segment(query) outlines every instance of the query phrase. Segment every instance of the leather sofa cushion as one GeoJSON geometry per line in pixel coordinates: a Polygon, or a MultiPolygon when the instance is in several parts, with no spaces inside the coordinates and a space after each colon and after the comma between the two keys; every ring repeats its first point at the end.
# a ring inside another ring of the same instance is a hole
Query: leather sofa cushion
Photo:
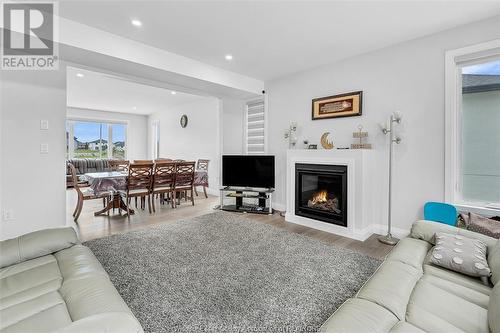
{"type": "Polygon", "coordinates": [[[73,320],[77,320],[94,315],[107,312],[120,312],[131,313],[131,311],[122,299],[107,276],[99,275],[90,275],[81,278],[64,281],[62,286],[59,291],[64,299],[73,320]]]}
{"type": "Polygon", "coordinates": [[[401,262],[395,261],[385,261],[371,278],[362,288],[358,293],[357,297],[373,302],[389,310],[400,320],[404,320],[408,301],[415,285],[422,275],[420,270],[401,262]]]}
{"type": "Polygon", "coordinates": [[[45,293],[58,290],[62,282],[62,278],[56,260],[52,254],[46,256],[26,261],[16,265],[3,268],[0,271],[0,309],[4,309],[11,306],[40,296],[45,293]]]}
{"type": "Polygon", "coordinates": [[[494,289],[490,297],[490,301],[488,311],[488,320],[490,328],[493,333],[500,333],[500,284],[497,284],[494,289]]]}
{"type": "Polygon", "coordinates": [[[496,239],[474,232],[464,229],[436,222],[424,220],[421,220],[413,223],[410,235],[414,238],[423,240],[435,245],[435,239],[434,235],[438,232],[446,233],[456,235],[456,234],[465,236],[466,237],[474,239],[478,239],[486,243],[488,248],[488,253],[490,253],[497,241],[496,239]]]}
{"type": "Polygon", "coordinates": [[[85,276],[97,274],[108,277],[106,272],[100,263],[91,251],[90,249],[82,245],[76,245],[55,253],[54,256],[57,260],[61,274],[66,282],[71,279],[86,277],[85,276]]]}
{"type": "Polygon", "coordinates": [[[400,240],[396,246],[389,254],[386,258],[386,261],[398,261],[404,263],[413,267],[418,270],[422,271],[422,265],[426,257],[428,252],[431,248],[431,245],[427,242],[422,240],[410,238],[405,238],[400,240]]]}
{"type": "Polygon", "coordinates": [[[450,282],[470,288],[489,296],[492,290],[491,286],[485,284],[480,278],[472,277],[461,274],[457,272],[451,271],[441,267],[436,266],[432,264],[426,259],[423,267],[424,275],[431,275],[450,282]]]}
{"type": "Polygon", "coordinates": [[[0,268],[12,265],[27,260],[47,255],[70,247],[79,243],[75,230],[72,228],[68,227],[66,228],[45,229],[23,235],[13,239],[5,240],[0,242],[0,251],[2,254],[0,257],[0,268]]]}
{"type": "Polygon", "coordinates": [[[450,293],[460,297],[468,301],[484,308],[484,309],[488,309],[488,304],[490,299],[489,295],[486,294],[473,288],[470,288],[466,286],[452,282],[446,280],[429,274],[424,274],[422,280],[433,285],[438,287],[450,293]]]}
{"type": "Polygon", "coordinates": [[[500,240],[497,240],[496,244],[494,246],[491,250],[488,255],[488,263],[490,267],[492,273],[491,280],[494,285],[496,285],[500,280],[500,240]]]}
{"type": "Polygon", "coordinates": [[[398,323],[398,319],[390,312],[386,309],[372,302],[358,298],[353,298],[347,300],[322,326],[318,332],[341,333],[350,333],[354,332],[359,333],[387,333],[394,325],[398,323]]]}
{"type": "Polygon", "coordinates": [[[76,321],[71,324],[52,333],[86,333],[90,332],[95,333],[113,333],[134,332],[138,333],[143,332],[142,329],[135,319],[131,316],[123,313],[102,313],[104,314],[99,314],[76,321]]]}
{"type": "Polygon", "coordinates": [[[454,332],[483,333],[489,333],[487,313],[486,309],[459,296],[430,283],[422,278],[417,284],[408,305],[406,320],[410,323],[429,333],[454,332]]]}
{"type": "Polygon", "coordinates": [[[399,321],[390,331],[390,333],[424,333],[426,332],[422,330],[415,326],[404,321],[399,321]]]}
{"type": "Polygon", "coordinates": [[[71,324],[71,318],[66,308],[64,301],[56,290],[32,299],[9,307],[1,311],[1,323],[0,329],[3,333],[24,332],[49,332],[71,324]]]}

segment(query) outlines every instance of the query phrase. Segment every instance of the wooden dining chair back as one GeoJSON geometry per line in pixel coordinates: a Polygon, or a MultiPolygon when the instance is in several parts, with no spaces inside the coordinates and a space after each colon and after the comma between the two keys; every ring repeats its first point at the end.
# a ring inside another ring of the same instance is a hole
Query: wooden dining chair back
{"type": "Polygon", "coordinates": [[[198,195],[197,187],[200,186],[203,188],[203,191],[206,198],[208,198],[207,194],[206,189],[209,185],[208,184],[208,169],[210,160],[206,159],[198,159],[196,169],[197,172],[195,176],[194,186],[194,190],[197,197],[198,195]]]}
{"type": "MultiPolygon", "coordinates": [[[[151,205],[150,194],[152,186],[154,164],[152,162],[148,163],[133,163],[129,165],[129,171],[127,180],[126,189],[124,192],[126,199],[127,208],[128,208],[130,203],[130,199],[136,197],[147,198],[149,211],[151,214],[151,205]]],[[[129,210],[127,209],[127,215],[130,216],[129,210]]]]}
{"type": "Polygon", "coordinates": [[[173,160],[174,159],[166,158],[158,158],[154,161],[157,162],[157,161],[172,162],[173,160]]]}
{"type": "Polygon", "coordinates": [[[206,159],[198,159],[197,164],[196,170],[208,171],[208,168],[210,160],[206,159]]]}
{"type": "Polygon", "coordinates": [[[155,163],[153,176],[152,195],[152,204],[153,212],[155,212],[155,195],[158,196],[159,194],[162,204],[166,200],[171,202],[172,209],[174,206],[174,200],[171,200],[175,181],[176,171],[176,164],[171,162],[162,160],[155,163]]]}
{"type": "Polygon", "coordinates": [[[181,159],[174,159],[173,162],[177,163],[181,163],[186,161],[182,159],[181,159]]]}
{"type": "Polygon", "coordinates": [[[125,160],[109,160],[108,163],[111,171],[118,171],[128,173],[128,171],[129,161],[125,160]]]}
{"type": "Polygon", "coordinates": [[[178,195],[180,193],[184,193],[185,195],[188,190],[191,193],[190,198],[193,206],[194,204],[194,188],[193,183],[194,185],[195,162],[181,162],[176,164],[176,172],[174,186],[174,198],[177,198],[179,204],[180,203],[180,199],[178,195]]]}
{"type": "Polygon", "coordinates": [[[82,190],[82,187],[78,179],[75,166],[71,163],[67,164],[74,186],[77,193],[77,203],[75,209],[73,213],[74,221],[77,222],[82,210],[83,206],[83,202],[86,200],[99,199],[103,199],[103,204],[106,205],[106,201],[109,200],[109,194],[105,193],[97,195],[93,193],[90,189],[82,190]]]}

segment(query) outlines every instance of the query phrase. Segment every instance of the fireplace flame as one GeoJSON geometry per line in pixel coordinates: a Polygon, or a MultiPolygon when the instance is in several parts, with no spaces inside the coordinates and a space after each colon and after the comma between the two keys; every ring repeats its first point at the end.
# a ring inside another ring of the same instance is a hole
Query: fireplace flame
{"type": "Polygon", "coordinates": [[[322,190],[316,193],[315,193],[311,200],[311,201],[313,205],[327,202],[328,198],[328,194],[326,190],[322,190]]]}

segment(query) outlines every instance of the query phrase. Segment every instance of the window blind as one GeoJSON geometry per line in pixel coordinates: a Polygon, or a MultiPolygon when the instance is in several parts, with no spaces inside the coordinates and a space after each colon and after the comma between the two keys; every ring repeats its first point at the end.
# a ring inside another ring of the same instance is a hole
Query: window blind
{"type": "Polygon", "coordinates": [[[246,103],[246,108],[246,151],[250,154],[254,154],[265,153],[265,107],[263,98],[246,103]]]}

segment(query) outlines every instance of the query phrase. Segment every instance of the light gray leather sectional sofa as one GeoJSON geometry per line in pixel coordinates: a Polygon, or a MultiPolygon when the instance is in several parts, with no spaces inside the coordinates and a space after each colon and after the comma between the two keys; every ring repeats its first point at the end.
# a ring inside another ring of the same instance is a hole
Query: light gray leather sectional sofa
{"type": "Polygon", "coordinates": [[[424,332],[437,333],[457,332],[480,333],[500,333],[500,241],[477,233],[430,221],[417,221],[412,227],[410,237],[401,240],[372,277],[354,297],[346,301],[321,327],[321,332],[350,333],[377,332],[406,333],[420,333],[424,332]],[[453,234],[460,234],[466,237],[480,239],[488,245],[488,264],[492,272],[491,281],[482,282],[479,278],[474,278],[429,264],[430,251],[435,243],[434,235],[437,231],[453,234]]]}
{"type": "Polygon", "coordinates": [[[75,231],[71,228],[60,228],[43,230],[0,242],[0,332],[10,333],[49,332],[66,333],[101,332],[134,333],[143,331],[139,323],[112,284],[107,274],[91,251],[86,247],[79,244],[75,231]]]}

